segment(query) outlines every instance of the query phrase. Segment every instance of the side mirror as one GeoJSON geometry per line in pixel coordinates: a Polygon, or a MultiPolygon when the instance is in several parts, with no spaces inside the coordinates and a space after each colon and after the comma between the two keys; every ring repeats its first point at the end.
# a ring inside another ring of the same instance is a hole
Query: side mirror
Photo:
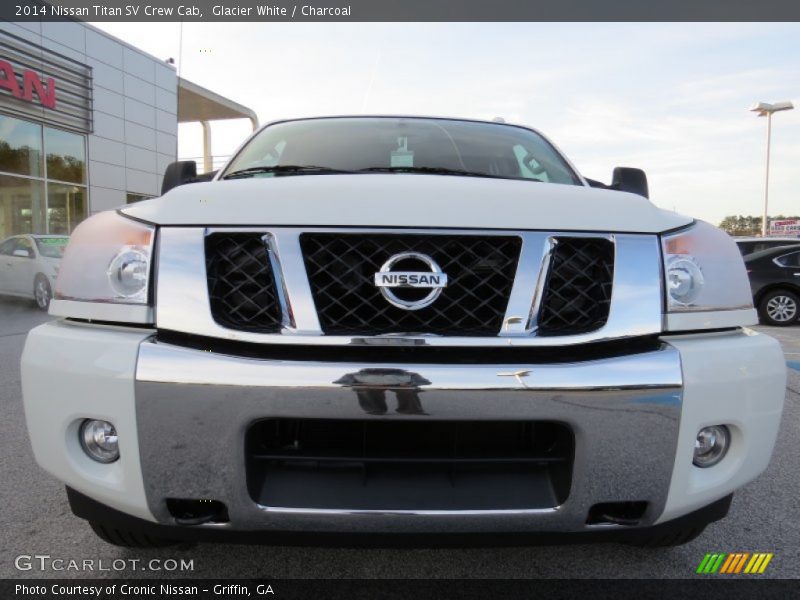
{"type": "Polygon", "coordinates": [[[161,191],[162,195],[175,187],[196,181],[197,177],[197,165],[195,161],[177,161],[169,164],[164,174],[161,191]]]}
{"type": "Polygon", "coordinates": [[[13,251],[13,256],[17,257],[28,258],[33,258],[32,253],[30,250],[22,249],[18,248],[13,251]]]}
{"type": "Polygon", "coordinates": [[[647,179],[645,172],[639,169],[626,167],[616,167],[613,172],[611,189],[627,192],[643,196],[649,199],[649,193],[647,179]]]}

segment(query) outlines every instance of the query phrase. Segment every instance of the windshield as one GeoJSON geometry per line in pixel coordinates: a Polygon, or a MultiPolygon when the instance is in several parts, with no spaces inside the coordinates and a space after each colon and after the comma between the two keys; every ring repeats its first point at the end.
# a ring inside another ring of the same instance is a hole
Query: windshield
{"type": "Polygon", "coordinates": [[[449,175],[473,175],[566,184],[581,185],[579,178],[565,161],[545,139],[531,130],[504,124],[441,119],[376,117],[372,118],[332,118],[300,120],[278,123],[265,128],[242,149],[225,171],[222,177],[257,176],[281,176],[313,173],[414,172],[449,175]]]}
{"type": "Polygon", "coordinates": [[[35,238],[36,243],[41,256],[52,258],[62,258],[64,253],[65,248],[69,240],[69,237],[54,237],[50,238],[35,238]]]}

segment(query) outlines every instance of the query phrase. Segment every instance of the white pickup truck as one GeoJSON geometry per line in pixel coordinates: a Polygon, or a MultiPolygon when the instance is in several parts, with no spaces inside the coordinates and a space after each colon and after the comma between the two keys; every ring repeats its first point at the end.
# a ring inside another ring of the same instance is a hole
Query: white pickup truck
{"type": "Polygon", "coordinates": [[[757,320],[742,259],[732,239],[708,223],[658,209],[648,201],[644,172],[620,167],[609,186],[585,179],[543,135],[526,127],[496,122],[412,117],[333,117],[272,122],[254,134],[211,181],[196,182],[192,163],[173,163],[167,173],[162,197],[90,217],[76,229],[65,252],[50,310],[58,319],[30,331],[22,360],[23,403],[37,463],[65,484],[72,509],[110,543],[135,546],[190,540],[272,540],[285,533],[335,536],[343,543],[372,534],[487,534],[667,545],[685,543],[728,512],[733,492],[766,469],[778,433],[786,381],[784,357],[776,340],[746,328],[757,320]]]}

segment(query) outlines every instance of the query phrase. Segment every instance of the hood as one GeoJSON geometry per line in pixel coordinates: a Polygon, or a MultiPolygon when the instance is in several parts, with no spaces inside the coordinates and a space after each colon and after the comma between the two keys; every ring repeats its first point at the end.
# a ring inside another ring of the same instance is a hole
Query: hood
{"type": "Polygon", "coordinates": [[[123,208],[124,213],[136,218],[162,225],[226,226],[414,227],[623,232],[656,233],[688,225],[693,219],[657,208],[641,196],[608,190],[578,186],[471,177],[409,174],[366,174],[362,175],[309,175],[243,179],[182,185],[157,198],[123,208]]]}

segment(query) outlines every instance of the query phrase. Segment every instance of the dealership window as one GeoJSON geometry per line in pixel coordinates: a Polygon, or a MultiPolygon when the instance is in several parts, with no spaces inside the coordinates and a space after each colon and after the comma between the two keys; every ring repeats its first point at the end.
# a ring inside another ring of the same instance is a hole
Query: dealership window
{"type": "Polygon", "coordinates": [[[155,196],[131,192],[127,192],[126,197],[126,204],[130,204],[144,200],[150,199],[155,196]]]}
{"type": "Polygon", "coordinates": [[[86,213],[86,188],[82,186],[49,182],[47,186],[48,212],[48,234],[69,234],[77,224],[76,220],[80,221],[86,213]]]}
{"type": "Polygon", "coordinates": [[[29,233],[69,234],[87,214],[86,136],[0,114],[0,239],[16,234],[29,233]]]}

